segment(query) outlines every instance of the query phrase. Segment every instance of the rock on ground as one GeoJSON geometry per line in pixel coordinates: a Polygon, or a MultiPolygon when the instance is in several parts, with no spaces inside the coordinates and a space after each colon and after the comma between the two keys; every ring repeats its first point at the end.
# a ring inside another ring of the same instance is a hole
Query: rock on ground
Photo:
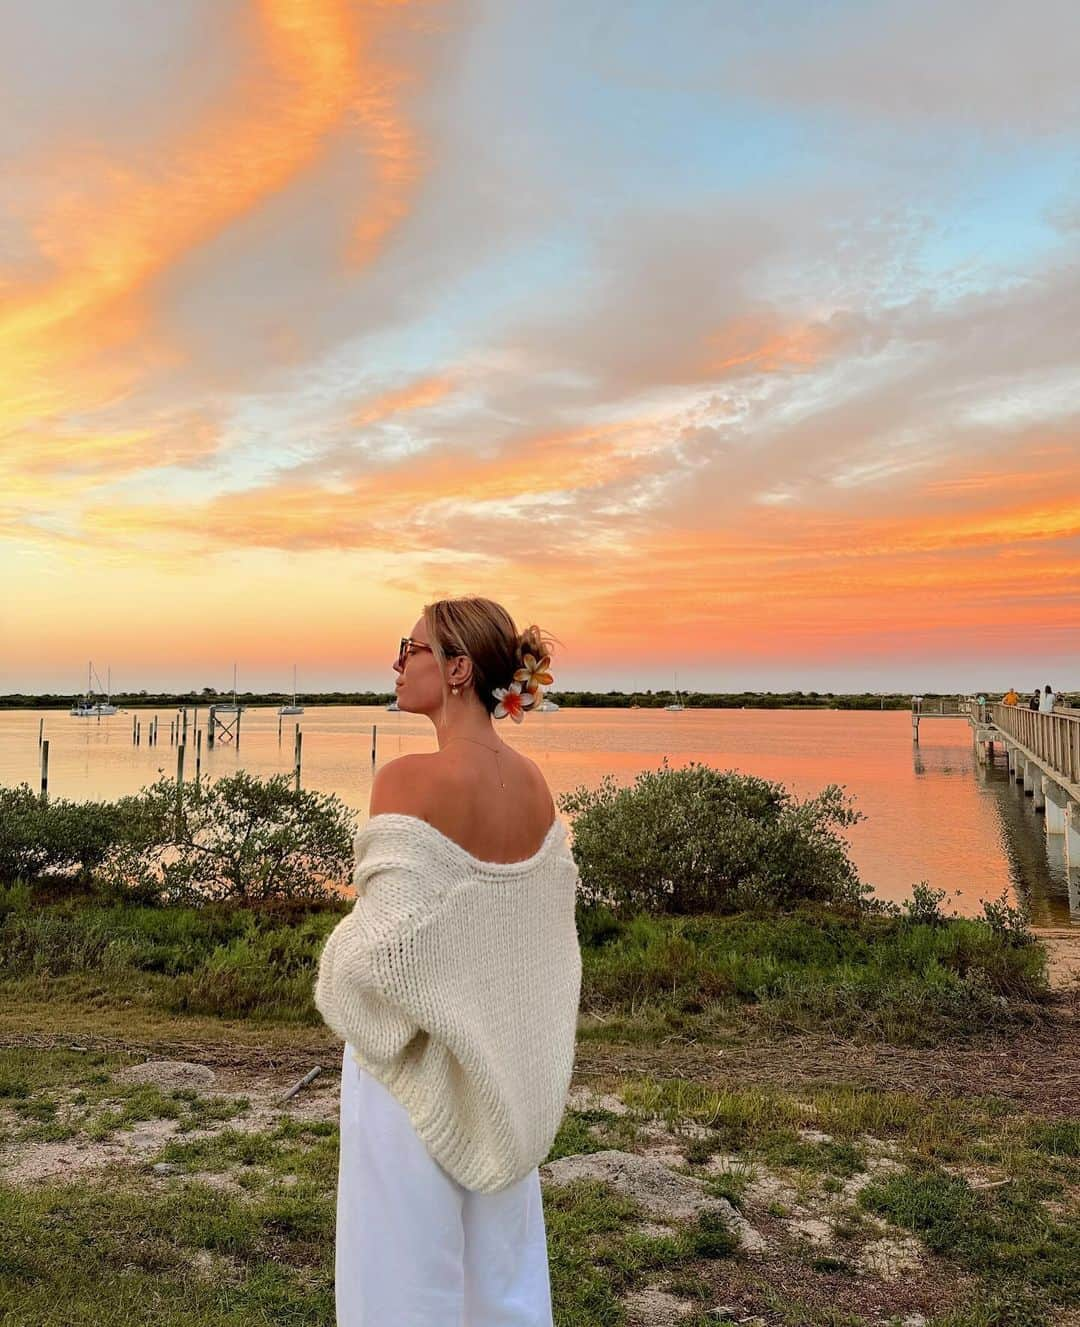
{"type": "Polygon", "coordinates": [[[114,1076],[118,1081],[129,1084],[149,1084],[164,1090],[193,1089],[204,1089],[213,1085],[216,1076],[213,1070],[206,1066],[185,1061],[171,1060],[151,1060],[140,1064],[128,1066],[117,1071],[114,1076]]]}
{"type": "Polygon", "coordinates": [[[745,1252],[762,1252],[765,1247],[764,1237],[724,1199],[710,1195],[699,1180],[675,1173],[656,1158],[611,1149],[599,1152],[565,1157],[541,1167],[540,1174],[555,1185],[570,1183],[579,1179],[594,1179],[609,1184],[615,1191],[636,1201],[648,1215],[667,1221],[690,1220],[705,1212],[719,1212],[737,1236],[745,1252]]]}

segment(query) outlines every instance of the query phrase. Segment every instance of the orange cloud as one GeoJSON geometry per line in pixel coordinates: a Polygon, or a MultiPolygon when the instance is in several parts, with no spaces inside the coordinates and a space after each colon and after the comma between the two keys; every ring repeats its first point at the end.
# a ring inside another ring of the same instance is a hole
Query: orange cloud
{"type": "Polygon", "coordinates": [[[1042,640],[1076,638],[1075,605],[1080,604],[1080,501],[1072,497],[1050,500],[1034,493],[1024,502],[1005,503],[958,520],[945,511],[924,516],[916,512],[901,519],[867,511],[855,519],[788,509],[738,514],[724,529],[689,532],[674,530],[643,532],[628,552],[613,551],[605,560],[605,586],[587,600],[590,622],[613,648],[640,639],[643,616],[662,634],[667,653],[682,639],[689,654],[726,658],[842,657],[845,647],[872,654],[877,646],[916,650],[930,635],[963,639],[965,633],[992,634],[1005,628],[1034,633],[1042,640]]]}
{"type": "Polygon", "coordinates": [[[445,377],[431,376],[419,380],[404,387],[386,392],[359,407],[352,417],[351,423],[360,428],[375,423],[393,416],[425,408],[446,397],[453,389],[453,383],[445,377]]]}
{"type": "Polygon", "coordinates": [[[404,213],[404,184],[416,177],[417,148],[394,105],[393,89],[402,77],[369,61],[366,45],[385,19],[369,6],[359,11],[346,0],[258,0],[253,17],[255,71],[238,80],[229,105],[209,113],[178,140],[155,148],[153,166],[113,162],[98,149],[60,152],[45,173],[54,180],[84,182],[77,188],[60,187],[32,231],[40,251],[52,268],[49,276],[7,290],[0,327],[0,431],[61,412],[91,409],[119,399],[133,388],[138,369],[101,369],[99,350],[145,338],[147,286],[179,258],[285,188],[322,153],[329,136],[357,117],[373,138],[374,181],[364,223],[381,237],[404,213]]]}
{"type": "Polygon", "coordinates": [[[218,446],[218,430],[204,421],[191,420],[167,429],[147,428],[124,430],[111,435],[59,433],[44,437],[22,435],[12,439],[4,454],[3,469],[14,479],[18,473],[28,477],[41,476],[103,474],[111,478],[149,468],[198,462],[213,454],[218,446]]]}
{"type": "Polygon", "coordinates": [[[422,161],[415,134],[396,109],[394,76],[384,71],[377,82],[373,81],[357,104],[356,109],[368,136],[375,177],[373,194],[368,203],[365,215],[356,224],[350,245],[349,258],[354,265],[365,265],[376,255],[386,237],[408,213],[409,197],[421,173],[422,161]]]}
{"type": "Polygon", "coordinates": [[[707,354],[698,371],[702,376],[721,375],[735,369],[753,369],[765,373],[813,367],[837,347],[841,338],[836,331],[820,323],[785,328],[776,326],[775,321],[757,315],[735,319],[707,338],[707,354]]]}
{"type": "Polygon", "coordinates": [[[287,548],[348,547],[392,547],[399,531],[403,547],[415,547],[415,538],[404,529],[426,519],[441,520],[440,510],[447,506],[500,502],[547,494],[569,494],[636,473],[654,464],[658,447],[649,432],[652,421],[643,418],[594,428],[533,436],[509,442],[491,456],[455,451],[408,458],[393,466],[364,475],[342,492],[311,485],[300,488],[287,480],[265,488],[220,497],[197,509],[152,504],[135,507],[99,506],[88,511],[87,523],[104,538],[126,539],[143,534],[190,534],[229,546],[287,548]]]}

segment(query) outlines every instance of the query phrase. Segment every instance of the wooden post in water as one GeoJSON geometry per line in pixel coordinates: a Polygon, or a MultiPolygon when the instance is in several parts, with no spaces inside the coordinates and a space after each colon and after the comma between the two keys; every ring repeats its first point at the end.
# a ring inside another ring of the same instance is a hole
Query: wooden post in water
{"type": "Polygon", "coordinates": [[[43,717],[39,720],[39,736],[38,740],[39,748],[41,747],[43,739],[43,724],[44,722],[43,717]]]}
{"type": "Polygon", "coordinates": [[[182,822],[182,796],[184,772],[184,761],[186,746],[182,741],[177,747],[176,804],[176,823],[178,835],[182,822]]]}
{"type": "Polygon", "coordinates": [[[49,739],[43,739],[41,746],[41,771],[40,794],[42,802],[47,801],[48,777],[49,739]]]}
{"type": "Polygon", "coordinates": [[[196,789],[200,787],[202,743],[202,730],[197,728],[195,729],[196,742],[196,768],[195,779],[196,789]]]}
{"type": "Polygon", "coordinates": [[[134,745],[137,741],[137,720],[135,715],[133,713],[132,720],[133,725],[132,728],[132,739],[134,745]]]}
{"type": "Polygon", "coordinates": [[[280,744],[282,734],[282,716],[279,712],[278,719],[278,740],[280,744]]]}
{"type": "Polygon", "coordinates": [[[208,713],[207,740],[208,744],[208,749],[213,749],[215,744],[216,716],[216,706],[210,705],[208,713]]]}
{"type": "Polygon", "coordinates": [[[137,745],[141,745],[141,721],[136,722],[136,736],[135,740],[137,745]]]}
{"type": "Polygon", "coordinates": [[[374,765],[376,761],[377,737],[377,725],[373,724],[372,729],[371,763],[374,765]]]}
{"type": "Polygon", "coordinates": [[[296,792],[300,792],[301,773],[302,733],[298,723],[296,726],[294,747],[295,787],[296,792]]]}
{"type": "Polygon", "coordinates": [[[187,740],[188,720],[188,713],[186,705],[182,711],[182,741],[185,745],[187,740]]]}
{"type": "Polygon", "coordinates": [[[235,743],[237,750],[240,742],[240,729],[242,713],[238,708],[236,713],[235,724],[235,743]]]}

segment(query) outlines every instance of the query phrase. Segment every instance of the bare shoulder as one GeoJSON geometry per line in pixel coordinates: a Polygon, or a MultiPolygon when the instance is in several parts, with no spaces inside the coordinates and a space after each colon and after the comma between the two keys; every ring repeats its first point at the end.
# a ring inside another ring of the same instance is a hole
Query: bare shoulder
{"type": "Polygon", "coordinates": [[[397,757],[378,770],[373,781],[369,809],[369,816],[387,813],[406,814],[424,818],[430,805],[438,771],[433,756],[424,752],[397,757]]]}
{"type": "Polygon", "coordinates": [[[540,767],[532,758],[523,755],[522,757],[529,769],[542,800],[546,802],[552,817],[557,813],[546,777],[540,767]]]}

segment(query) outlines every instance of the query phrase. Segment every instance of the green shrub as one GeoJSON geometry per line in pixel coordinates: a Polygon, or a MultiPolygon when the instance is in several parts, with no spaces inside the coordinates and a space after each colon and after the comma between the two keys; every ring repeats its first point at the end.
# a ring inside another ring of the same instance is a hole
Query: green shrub
{"type": "Polygon", "coordinates": [[[124,833],[103,861],[99,875],[103,888],[128,897],[172,903],[218,900],[321,899],[329,897],[351,877],[355,814],[335,795],[293,789],[289,775],[281,774],[263,780],[242,770],[210,784],[185,783],[179,791],[175,782],[167,777],[116,804],[124,833]]]}
{"type": "Polygon", "coordinates": [[[998,899],[981,901],[984,920],[994,933],[1002,939],[1017,945],[1031,945],[1034,941],[1034,936],[1030,928],[1030,912],[1022,902],[1018,905],[1009,904],[1007,892],[1003,892],[998,899]]]}
{"type": "Polygon", "coordinates": [[[946,891],[932,889],[927,881],[923,880],[912,887],[911,897],[901,903],[901,913],[910,925],[940,927],[946,925],[948,920],[940,906],[946,896],[946,891]]]}
{"type": "Polygon", "coordinates": [[[42,800],[25,783],[16,788],[0,788],[0,880],[10,881],[19,878],[35,878],[47,874],[69,874],[75,871],[82,880],[88,880],[116,842],[121,832],[121,817],[116,804],[96,802],[77,803],[61,799],[42,800]]]}
{"type": "Polygon", "coordinates": [[[871,889],[860,881],[840,831],[862,818],[835,784],[824,789],[817,797],[800,802],[778,783],[732,771],[719,771],[696,762],[680,769],[669,769],[666,756],[660,770],[640,772],[631,787],[618,787],[609,774],[596,789],[581,787],[559,796],[559,806],[573,816],[573,849],[582,879],[582,903],[587,907],[605,906],[618,916],[640,911],[681,914],[740,910],[748,906],[789,906],[804,899],[859,905],[871,889]]]}
{"type": "Polygon", "coordinates": [[[34,878],[47,863],[47,851],[42,827],[41,802],[26,783],[16,788],[0,787],[0,879],[11,881],[18,877],[34,878]]]}

